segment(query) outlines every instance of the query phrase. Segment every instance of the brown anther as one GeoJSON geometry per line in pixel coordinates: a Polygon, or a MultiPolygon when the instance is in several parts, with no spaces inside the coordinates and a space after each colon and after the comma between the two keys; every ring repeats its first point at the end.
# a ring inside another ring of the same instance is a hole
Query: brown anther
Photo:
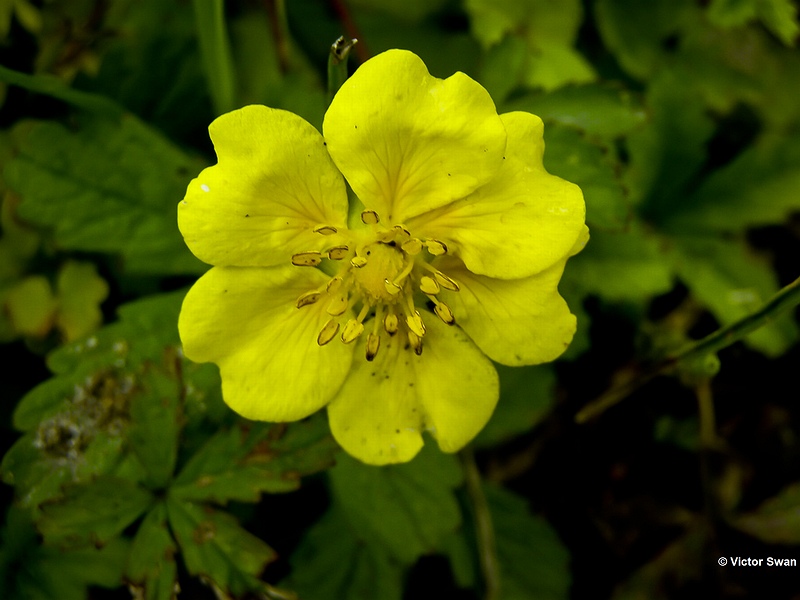
{"type": "Polygon", "coordinates": [[[455,318],[453,313],[449,306],[442,302],[439,302],[434,305],[434,312],[445,324],[449,325],[453,325],[455,322],[455,318]]]}
{"type": "Polygon", "coordinates": [[[414,255],[418,254],[422,249],[423,245],[421,241],[417,238],[413,238],[401,244],[401,247],[404,252],[410,255],[414,255]]]}
{"type": "Polygon", "coordinates": [[[447,253],[447,247],[445,243],[441,241],[433,239],[427,239],[424,244],[428,251],[431,255],[438,256],[443,255],[447,253]]]}
{"type": "Polygon", "coordinates": [[[390,335],[394,335],[398,330],[399,322],[396,314],[392,313],[388,313],[385,317],[383,321],[385,331],[390,335]]]}
{"type": "Polygon", "coordinates": [[[312,291],[303,294],[298,298],[296,304],[297,308],[301,308],[308,305],[316,303],[321,297],[323,293],[316,291],[312,291]]]}
{"type": "Polygon", "coordinates": [[[364,332],[364,325],[356,319],[350,319],[345,325],[342,332],[341,338],[344,343],[349,344],[358,338],[364,332]]]}
{"type": "Polygon", "coordinates": [[[350,263],[353,267],[357,268],[361,268],[365,266],[368,262],[366,258],[361,256],[356,256],[351,259],[350,263]]]}
{"type": "Polygon", "coordinates": [[[438,294],[440,290],[440,286],[438,282],[433,278],[428,276],[422,276],[420,280],[419,288],[423,293],[427,294],[434,295],[438,294]]]}
{"type": "Polygon", "coordinates": [[[313,229],[313,232],[323,235],[331,235],[337,233],[338,229],[335,227],[330,225],[326,225],[322,224],[317,226],[313,229]]]}
{"type": "Polygon", "coordinates": [[[348,306],[348,299],[345,293],[334,297],[329,304],[326,310],[329,315],[333,316],[341,316],[347,310],[348,306]]]}
{"type": "Polygon", "coordinates": [[[367,209],[369,210],[364,210],[361,214],[361,219],[364,224],[377,224],[380,220],[378,213],[376,211],[367,209]]]}
{"type": "Polygon", "coordinates": [[[322,260],[322,254],[318,251],[305,251],[307,252],[302,252],[292,255],[291,260],[292,264],[296,266],[316,266],[320,264],[322,260]]]}
{"type": "Polygon", "coordinates": [[[417,310],[412,314],[407,316],[405,321],[410,330],[415,334],[421,338],[425,335],[426,329],[423,321],[421,316],[417,310]]]}
{"type": "Polygon", "coordinates": [[[370,333],[367,338],[366,347],[366,361],[373,361],[378,352],[380,344],[380,336],[374,333],[370,333]]]}
{"type": "Polygon", "coordinates": [[[339,324],[337,320],[331,318],[325,325],[320,332],[318,336],[317,341],[318,345],[323,346],[330,342],[335,336],[339,328],[339,324]]]}
{"type": "Polygon", "coordinates": [[[340,260],[344,258],[350,250],[347,245],[333,247],[327,250],[327,255],[329,259],[334,260],[340,260]]]}
{"type": "Polygon", "coordinates": [[[421,355],[423,347],[422,346],[422,338],[417,335],[412,331],[408,329],[407,334],[408,340],[416,355],[421,355]]]}
{"type": "Polygon", "coordinates": [[[439,271],[435,271],[434,274],[436,281],[444,288],[451,291],[459,291],[460,287],[458,283],[454,280],[439,271]]]}
{"type": "Polygon", "coordinates": [[[392,282],[387,279],[384,280],[384,285],[387,292],[392,295],[397,295],[403,289],[398,285],[392,282]]]}

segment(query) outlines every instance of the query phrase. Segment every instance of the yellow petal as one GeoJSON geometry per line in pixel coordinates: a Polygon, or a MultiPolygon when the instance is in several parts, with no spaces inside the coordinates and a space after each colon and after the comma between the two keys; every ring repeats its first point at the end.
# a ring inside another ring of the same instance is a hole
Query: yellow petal
{"type": "Polygon", "coordinates": [[[483,427],[493,412],[499,393],[498,378],[493,365],[457,327],[448,327],[429,314],[426,320],[427,331],[422,355],[418,356],[411,351],[400,334],[390,337],[384,335],[379,351],[373,362],[364,360],[365,335],[356,351],[351,373],[328,409],[331,429],[335,438],[348,453],[366,463],[378,465],[410,461],[423,446],[422,432],[426,430],[434,435],[443,451],[454,452],[466,445],[483,427]]]}
{"type": "Polygon", "coordinates": [[[329,158],[322,136],[309,123],[289,112],[253,105],[222,115],[208,128],[218,157],[218,164],[205,169],[189,184],[185,198],[179,205],[178,216],[179,227],[189,248],[200,260],[219,266],[273,266],[287,263],[291,255],[298,252],[321,249],[332,244],[332,237],[313,232],[314,227],[326,225],[344,229],[348,208],[344,181],[329,158]]]}
{"type": "Polygon", "coordinates": [[[486,90],[469,77],[459,72],[444,80],[432,77],[422,61],[412,53],[400,50],[389,50],[364,63],[340,89],[325,115],[323,130],[331,156],[367,209],[376,210],[384,222],[400,223],[407,219],[464,197],[491,179],[500,165],[506,142],[504,127],[486,90]]]}
{"type": "Polygon", "coordinates": [[[508,134],[508,145],[502,167],[494,179],[465,199],[405,223],[416,234],[444,240],[451,252],[461,258],[471,272],[507,279],[525,277],[549,267],[569,254],[584,229],[585,203],[579,187],[546,172],[542,164],[544,148],[542,123],[540,118],[528,113],[516,112],[501,115],[508,134]]]}
{"type": "Polygon", "coordinates": [[[575,333],[577,321],[556,289],[567,260],[562,260],[546,270],[526,278],[511,280],[494,279],[471,273],[453,258],[435,264],[460,284],[460,291],[442,294],[444,301],[451,307],[458,325],[462,327],[482,351],[498,363],[513,366],[537,364],[552,361],[563,353],[569,345],[575,333]]]}
{"type": "Polygon", "coordinates": [[[185,298],[179,320],[179,329],[186,357],[197,362],[215,362],[220,368],[223,398],[232,409],[248,419],[271,421],[290,421],[304,418],[327,404],[339,388],[350,366],[353,348],[340,344],[317,345],[317,336],[329,318],[322,302],[296,309],[296,300],[300,295],[324,284],[326,278],[319,270],[287,266],[271,268],[214,267],[197,281],[185,298]]]}

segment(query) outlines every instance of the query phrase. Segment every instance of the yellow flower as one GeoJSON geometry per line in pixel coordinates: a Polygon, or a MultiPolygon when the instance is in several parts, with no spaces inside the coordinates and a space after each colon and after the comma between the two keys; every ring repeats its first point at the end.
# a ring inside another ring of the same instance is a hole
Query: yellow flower
{"type": "Polygon", "coordinates": [[[462,72],[443,80],[432,77],[421,60],[409,51],[390,50],[364,63],[340,89],[325,116],[322,135],[304,120],[290,112],[252,105],[218,117],[209,128],[219,161],[192,181],[179,208],[179,227],[190,250],[213,267],[188,291],[178,324],[186,356],[198,362],[215,362],[221,370],[223,398],[235,411],[250,419],[281,422],[303,418],[326,406],[333,435],[347,452],[366,463],[381,464],[410,461],[423,445],[423,432],[430,432],[444,452],[456,452],[471,440],[491,417],[500,391],[492,360],[507,365],[528,365],[553,360],[570,344],[576,321],[556,289],[567,259],[585,244],[584,203],[580,188],[547,173],[543,167],[542,121],[536,116],[520,112],[498,115],[488,92],[462,72]]]}

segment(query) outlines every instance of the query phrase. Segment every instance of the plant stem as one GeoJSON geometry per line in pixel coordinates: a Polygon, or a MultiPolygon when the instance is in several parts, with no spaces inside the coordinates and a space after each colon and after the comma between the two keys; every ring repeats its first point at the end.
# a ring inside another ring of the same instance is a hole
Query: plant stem
{"type": "Polygon", "coordinates": [[[332,101],[336,93],[346,80],[348,75],[347,66],[347,60],[351,51],[358,41],[357,39],[347,39],[341,36],[332,44],[329,55],[328,62],[328,102],[332,101]]]}
{"type": "Polygon", "coordinates": [[[496,548],[493,520],[483,488],[482,479],[478,469],[471,449],[465,448],[459,453],[464,471],[466,488],[473,512],[480,566],[485,588],[485,600],[500,600],[500,578],[496,548]]]}
{"type": "Polygon", "coordinates": [[[771,322],[779,315],[800,303],[800,277],[783,288],[757,311],[726,327],[721,328],[708,336],[686,346],[678,352],[665,358],[649,368],[645,369],[639,377],[609,390],[579,411],[575,417],[576,422],[583,423],[597,416],[626,397],[658,375],[674,371],[681,362],[699,358],[707,354],[712,354],[742,339],[750,333],[771,322]]]}

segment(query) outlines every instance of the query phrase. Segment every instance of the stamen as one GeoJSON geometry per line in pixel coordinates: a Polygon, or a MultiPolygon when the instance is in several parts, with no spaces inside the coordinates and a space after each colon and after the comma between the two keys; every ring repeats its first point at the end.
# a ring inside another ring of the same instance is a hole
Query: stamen
{"type": "Polygon", "coordinates": [[[384,279],[384,285],[387,292],[392,295],[397,295],[402,290],[401,286],[389,281],[388,279],[384,279]]]}
{"type": "Polygon", "coordinates": [[[415,310],[412,314],[407,315],[406,319],[406,323],[410,330],[414,333],[421,338],[425,335],[426,331],[424,323],[421,316],[418,311],[415,310]]]}
{"type": "Polygon", "coordinates": [[[291,260],[292,264],[296,266],[318,266],[322,261],[322,254],[318,251],[305,251],[307,252],[302,252],[292,255],[291,260]]]}
{"type": "Polygon", "coordinates": [[[335,293],[339,288],[342,284],[342,278],[338,276],[331,278],[326,287],[326,291],[329,293],[335,293]]]}
{"type": "Polygon", "coordinates": [[[347,310],[348,306],[348,299],[347,294],[341,294],[334,297],[329,304],[326,310],[332,316],[341,316],[347,310]]]}
{"type": "Polygon", "coordinates": [[[349,247],[345,245],[340,246],[336,246],[331,248],[327,251],[327,255],[329,259],[334,260],[341,260],[346,256],[349,251],[349,247]]]}
{"type": "Polygon", "coordinates": [[[364,210],[361,214],[361,219],[363,223],[369,225],[373,224],[377,224],[380,220],[379,216],[377,212],[373,210],[364,210]]]}
{"type": "Polygon", "coordinates": [[[402,240],[401,244],[407,242],[411,238],[411,234],[408,229],[403,226],[398,224],[398,225],[393,226],[392,230],[395,232],[395,239],[402,240]]]}
{"type": "Polygon", "coordinates": [[[422,345],[422,339],[418,336],[412,331],[408,329],[407,335],[409,342],[413,349],[416,355],[421,355],[423,350],[422,345]]]}
{"type": "Polygon", "coordinates": [[[315,234],[316,233],[323,235],[331,235],[336,233],[339,231],[336,227],[329,225],[322,224],[315,226],[313,230],[315,234]]]}
{"type": "Polygon", "coordinates": [[[365,266],[368,262],[366,258],[362,256],[356,256],[351,259],[350,264],[355,268],[361,268],[365,266]]]}
{"type": "Polygon", "coordinates": [[[315,303],[322,297],[322,293],[318,291],[312,291],[303,294],[298,298],[296,304],[297,308],[301,308],[304,306],[310,305],[315,303]]]}
{"type": "Polygon", "coordinates": [[[439,240],[433,239],[429,239],[425,241],[425,245],[429,253],[435,256],[439,256],[447,253],[447,247],[445,243],[439,240]]]}
{"type": "Polygon", "coordinates": [[[421,241],[417,238],[412,238],[401,245],[402,250],[410,255],[417,255],[422,249],[423,245],[421,241]]]}
{"type": "Polygon", "coordinates": [[[337,320],[331,318],[325,325],[318,335],[317,341],[318,345],[323,346],[330,342],[335,336],[339,328],[339,324],[337,320]]]}
{"type": "Polygon", "coordinates": [[[342,341],[346,344],[352,343],[355,340],[364,332],[364,325],[356,319],[350,319],[345,325],[342,332],[342,341]]]}
{"type": "Polygon", "coordinates": [[[366,346],[366,361],[373,361],[378,352],[380,344],[380,336],[374,333],[370,333],[368,336],[366,346]]]}
{"type": "Polygon", "coordinates": [[[435,302],[434,309],[435,314],[446,324],[449,325],[453,325],[455,322],[455,318],[453,313],[449,306],[442,302],[435,299],[431,297],[431,300],[435,302]]]}
{"type": "Polygon", "coordinates": [[[438,294],[440,290],[440,286],[436,280],[428,276],[422,276],[420,280],[419,289],[425,294],[434,295],[438,294]]]}
{"type": "Polygon", "coordinates": [[[393,312],[389,312],[385,317],[383,321],[384,329],[390,336],[395,334],[398,331],[399,323],[397,315],[393,312]]]}
{"type": "Polygon", "coordinates": [[[434,267],[427,263],[422,263],[423,267],[432,272],[437,282],[444,288],[451,291],[459,291],[460,287],[457,282],[434,267]]]}

